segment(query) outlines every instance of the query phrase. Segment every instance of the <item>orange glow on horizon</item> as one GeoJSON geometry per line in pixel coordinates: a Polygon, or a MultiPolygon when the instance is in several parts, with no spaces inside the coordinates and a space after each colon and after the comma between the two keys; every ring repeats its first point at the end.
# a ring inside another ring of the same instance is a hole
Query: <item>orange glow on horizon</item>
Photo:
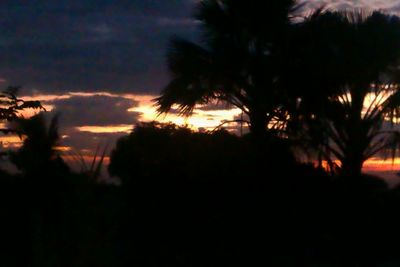
{"type": "Polygon", "coordinates": [[[241,110],[237,108],[233,109],[227,109],[205,110],[201,109],[201,107],[195,108],[192,116],[186,118],[178,115],[180,114],[171,113],[160,115],[157,114],[157,111],[152,100],[156,97],[154,96],[141,96],[140,101],[140,106],[131,108],[127,111],[134,112],[139,112],[141,115],[140,120],[145,122],[156,121],[164,123],[173,123],[177,125],[186,126],[193,129],[197,130],[203,128],[208,130],[212,130],[221,125],[222,121],[230,121],[241,114],[241,110]]]}
{"type": "Polygon", "coordinates": [[[387,159],[373,158],[366,161],[363,167],[364,172],[374,171],[372,172],[379,171],[393,171],[400,170],[400,158],[395,158],[394,161],[391,159],[387,159]]]}
{"type": "Polygon", "coordinates": [[[117,125],[113,126],[88,126],[76,127],[76,129],[82,132],[99,133],[130,133],[132,130],[133,126],[131,125],[117,125]]]}
{"type": "MultiPolygon", "coordinates": [[[[179,125],[185,125],[195,130],[201,129],[212,130],[220,125],[224,121],[232,120],[239,117],[242,112],[238,109],[227,109],[207,110],[200,107],[195,109],[192,116],[188,118],[182,117],[175,113],[158,116],[153,100],[157,95],[141,94],[123,94],[111,93],[106,91],[100,92],[70,92],[63,94],[36,94],[32,96],[22,96],[21,98],[25,100],[40,100],[47,110],[50,111],[57,107],[52,102],[75,97],[88,97],[97,96],[120,97],[132,100],[138,105],[127,109],[128,112],[134,112],[138,113],[138,120],[145,122],[157,121],[164,123],[170,122],[179,125]]],[[[365,162],[363,170],[366,172],[373,171],[392,171],[397,169],[398,165],[400,169],[400,158],[396,158],[393,163],[391,159],[385,160],[377,158],[373,158],[365,162]]],[[[82,132],[99,133],[130,133],[134,126],[132,125],[109,125],[105,126],[83,126],[74,128],[82,132]]],[[[2,136],[0,139],[4,147],[17,147],[21,145],[21,141],[18,136],[2,136]]],[[[375,96],[369,93],[365,100],[365,106],[370,105],[373,101],[375,96]]],[[[23,116],[30,117],[38,112],[34,110],[29,110],[23,113],[23,116]]],[[[67,152],[73,148],[59,147],[61,151],[67,152]]],[[[232,123],[224,126],[233,126],[238,124],[232,123]]],[[[386,95],[382,98],[385,99],[386,95]]]]}
{"type": "MultiPolygon", "coordinates": [[[[392,159],[388,159],[378,158],[375,157],[368,160],[364,163],[363,168],[363,172],[383,172],[400,170],[400,158],[395,158],[394,161],[392,159]]],[[[328,163],[325,161],[323,161],[322,165],[324,169],[329,169],[328,163]]],[[[338,166],[341,166],[340,161],[336,160],[332,162],[338,166]]]]}
{"type": "Polygon", "coordinates": [[[0,143],[3,148],[18,148],[22,146],[23,139],[16,135],[4,135],[0,136],[0,143]]]}
{"type": "Polygon", "coordinates": [[[68,152],[72,150],[72,148],[67,146],[58,146],[54,148],[56,151],[63,152],[68,152]]]}

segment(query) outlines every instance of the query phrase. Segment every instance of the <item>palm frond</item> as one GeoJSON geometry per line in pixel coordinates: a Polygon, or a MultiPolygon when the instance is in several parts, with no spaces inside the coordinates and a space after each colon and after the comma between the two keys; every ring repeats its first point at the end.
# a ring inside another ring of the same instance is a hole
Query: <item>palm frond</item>
{"type": "Polygon", "coordinates": [[[172,80],[163,90],[160,97],[154,99],[157,110],[160,114],[169,112],[176,103],[179,111],[182,115],[190,116],[196,104],[206,104],[212,99],[216,98],[216,91],[218,91],[218,86],[215,82],[218,73],[215,72],[214,59],[208,51],[193,43],[179,39],[174,39],[171,43],[171,47],[168,54],[168,65],[172,75],[172,80]]]}
{"type": "Polygon", "coordinates": [[[93,182],[99,182],[101,177],[101,170],[103,169],[104,165],[104,160],[105,160],[108,149],[108,145],[105,146],[102,151],[101,155],[99,155],[100,149],[101,149],[101,145],[99,144],[95,150],[95,154],[91,156],[91,160],[90,160],[85,159],[85,155],[83,154],[79,151],[74,151],[69,154],[72,158],[73,162],[80,168],[80,172],[86,175],[93,182]],[[88,160],[91,163],[89,164],[88,165],[88,160]]]}

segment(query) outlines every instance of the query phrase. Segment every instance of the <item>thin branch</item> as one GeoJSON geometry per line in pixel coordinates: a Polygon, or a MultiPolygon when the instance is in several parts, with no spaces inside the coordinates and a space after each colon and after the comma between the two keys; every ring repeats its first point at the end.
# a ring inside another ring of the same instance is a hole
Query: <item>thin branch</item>
{"type": "Polygon", "coordinates": [[[231,123],[235,123],[233,122],[240,123],[246,123],[249,127],[250,123],[250,122],[246,120],[242,119],[239,119],[235,120],[228,120],[223,122],[212,130],[211,132],[214,132],[218,130],[226,124],[231,123]]]}

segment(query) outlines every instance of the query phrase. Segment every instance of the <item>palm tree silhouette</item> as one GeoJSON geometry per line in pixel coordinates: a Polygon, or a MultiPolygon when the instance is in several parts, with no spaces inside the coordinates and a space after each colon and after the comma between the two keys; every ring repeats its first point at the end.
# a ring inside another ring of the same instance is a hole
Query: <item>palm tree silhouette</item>
{"type": "Polygon", "coordinates": [[[58,115],[53,116],[48,124],[44,113],[40,113],[30,118],[19,118],[14,121],[13,130],[23,138],[23,145],[19,150],[10,152],[10,161],[22,172],[24,179],[30,190],[27,194],[30,201],[28,205],[31,230],[32,252],[32,266],[52,266],[53,259],[49,256],[48,250],[51,237],[47,228],[48,222],[57,217],[54,212],[63,207],[58,197],[61,196],[59,188],[66,188],[65,179],[70,177],[70,173],[69,168],[62,159],[57,148],[60,140],[58,130],[58,115]]]}
{"type": "Polygon", "coordinates": [[[56,114],[52,119],[48,125],[45,118],[44,113],[40,113],[28,119],[18,119],[15,123],[15,131],[20,135],[25,137],[22,147],[17,151],[11,153],[11,160],[20,170],[29,175],[42,174],[42,176],[49,171],[57,171],[62,170],[66,171],[68,167],[61,158],[56,148],[59,144],[58,121],[58,117],[56,114]]]}
{"type": "Polygon", "coordinates": [[[391,148],[398,143],[398,133],[390,127],[390,122],[394,123],[399,114],[400,98],[400,93],[398,85],[398,64],[400,57],[400,21],[398,17],[386,15],[378,12],[369,13],[365,12],[318,12],[310,17],[302,26],[302,41],[308,40],[306,44],[307,49],[299,48],[300,54],[306,51],[296,70],[291,72],[297,83],[301,98],[301,104],[297,108],[302,109],[299,117],[304,124],[310,137],[318,143],[321,154],[329,161],[335,159],[340,160],[342,173],[351,176],[359,176],[364,162],[378,153],[391,148]]]}
{"type": "Polygon", "coordinates": [[[271,0],[267,1],[253,0],[246,1],[236,0],[202,0],[198,6],[196,18],[201,24],[203,32],[201,45],[196,43],[178,38],[172,40],[167,56],[168,66],[173,78],[162,92],[161,96],[155,100],[159,113],[168,113],[176,104],[181,114],[187,116],[191,114],[196,104],[206,104],[214,100],[226,102],[242,110],[249,118],[251,132],[257,135],[264,135],[270,122],[281,118],[280,104],[285,98],[279,87],[282,58],[286,44],[286,35],[292,23],[292,18],[301,5],[296,4],[296,0],[271,0]]]}

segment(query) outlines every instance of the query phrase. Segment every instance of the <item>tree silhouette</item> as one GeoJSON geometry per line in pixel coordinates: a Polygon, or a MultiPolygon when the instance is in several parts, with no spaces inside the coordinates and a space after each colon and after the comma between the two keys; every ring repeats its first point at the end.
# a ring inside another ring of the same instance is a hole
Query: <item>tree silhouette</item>
{"type": "MultiPolygon", "coordinates": [[[[43,108],[39,101],[25,101],[17,97],[18,92],[20,88],[18,87],[9,87],[0,94],[0,121],[4,121],[9,122],[16,120],[20,116],[20,112],[26,109],[32,108],[35,109],[43,109],[43,108]]],[[[4,128],[0,130],[0,131],[4,133],[8,133],[13,130],[4,128]]]]}
{"type": "Polygon", "coordinates": [[[57,115],[53,117],[48,126],[44,114],[41,113],[28,119],[20,118],[15,121],[14,127],[14,131],[25,138],[22,147],[17,151],[11,153],[11,162],[16,165],[18,169],[29,175],[41,174],[39,176],[44,176],[47,172],[60,170],[65,171],[69,169],[61,158],[56,148],[59,144],[58,123],[58,117],[57,115]]]}
{"type": "MultiPolygon", "coordinates": [[[[207,133],[194,132],[186,127],[179,127],[173,124],[147,123],[143,123],[137,125],[131,134],[118,140],[116,147],[111,154],[109,169],[110,174],[121,178],[122,182],[129,183],[135,180],[143,180],[155,178],[160,179],[164,179],[166,174],[170,177],[177,177],[186,179],[201,178],[207,177],[211,172],[214,175],[219,176],[230,169],[230,164],[240,158],[240,155],[245,156],[245,147],[238,137],[223,130],[207,133]]],[[[243,165],[246,165],[246,161],[242,160],[243,165]]]]}
{"type": "Polygon", "coordinates": [[[262,135],[267,132],[267,126],[273,121],[285,117],[279,107],[285,97],[279,85],[282,60],[285,53],[288,30],[292,24],[291,20],[295,13],[301,6],[293,0],[278,0],[268,1],[252,0],[248,1],[234,0],[204,0],[199,3],[196,18],[201,24],[203,32],[201,44],[177,38],[173,39],[167,55],[169,69],[172,75],[172,79],[162,92],[161,96],[155,100],[160,113],[167,113],[176,104],[182,115],[190,115],[196,104],[206,104],[214,100],[226,102],[241,109],[249,117],[251,133],[262,135]]]}
{"type": "MultiPolygon", "coordinates": [[[[44,109],[42,105],[41,105],[39,101],[26,101],[22,99],[17,97],[18,92],[20,88],[19,87],[15,87],[10,86],[7,89],[0,93],[0,121],[4,126],[1,127],[0,130],[1,133],[5,134],[16,133],[13,129],[9,128],[7,124],[8,123],[12,122],[21,117],[21,112],[27,109],[44,109]]],[[[7,152],[1,150],[0,156],[4,156],[7,155],[7,152]]]]}
{"type": "Polygon", "coordinates": [[[361,173],[362,166],[365,161],[383,150],[393,147],[398,141],[397,132],[390,128],[390,122],[394,123],[399,114],[400,94],[397,83],[398,79],[398,64],[400,57],[400,19],[395,16],[391,16],[376,12],[371,13],[361,12],[322,12],[318,11],[305,22],[299,32],[300,38],[297,43],[301,44],[293,58],[304,57],[296,62],[298,68],[289,72],[297,86],[291,84],[291,88],[298,88],[297,96],[301,97],[295,109],[301,110],[297,117],[302,127],[306,128],[308,136],[319,148],[322,157],[330,161],[336,159],[340,161],[342,173],[346,175],[357,176],[361,173]]]}

